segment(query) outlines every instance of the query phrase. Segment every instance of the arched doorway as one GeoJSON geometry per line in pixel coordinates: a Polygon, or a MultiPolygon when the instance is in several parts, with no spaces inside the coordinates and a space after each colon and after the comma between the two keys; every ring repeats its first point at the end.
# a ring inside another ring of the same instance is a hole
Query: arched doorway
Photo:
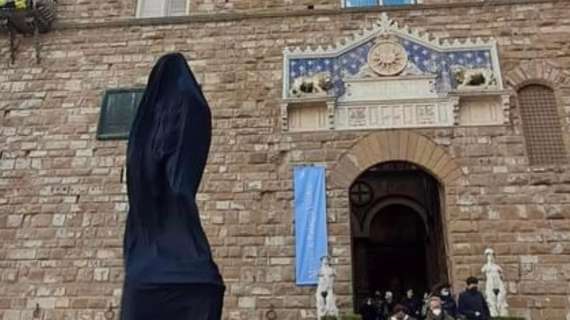
{"type": "Polygon", "coordinates": [[[393,292],[397,302],[408,288],[418,293],[428,292],[435,284],[449,280],[441,207],[441,188],[439,182],[430,174],[420,167],[408,162],[392,161],[375,165],[361,173],[350,187],[350,198],[353,260],[352,264],[355,307],[360,306],[363,300],[378,290],[384,292],[388,290],[393,292]]]}

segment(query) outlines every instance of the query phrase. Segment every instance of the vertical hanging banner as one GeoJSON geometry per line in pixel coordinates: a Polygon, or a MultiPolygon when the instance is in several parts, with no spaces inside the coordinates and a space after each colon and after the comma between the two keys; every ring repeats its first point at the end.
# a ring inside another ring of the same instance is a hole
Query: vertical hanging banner
{"type": "Polygon", "coordinates": [[[295,221],[296,259],[296,285],[316,285],[318,282],[318,274],[320,267],[320,258],[327,255],[328,249],[327,244],[326,203],[325,168],[316,166],[302,166],[294,168],[294,199],[295,221]]]}

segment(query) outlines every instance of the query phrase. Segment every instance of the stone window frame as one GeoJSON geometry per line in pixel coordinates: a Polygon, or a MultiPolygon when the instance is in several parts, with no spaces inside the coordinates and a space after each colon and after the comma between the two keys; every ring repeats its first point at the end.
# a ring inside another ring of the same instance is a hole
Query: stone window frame
{"type": "MultiPolygon", "coordinates": [[[[171,17],[180,16],[182,15],[173,15],[166,12],[161,16],[151,17],[145,16],[142,14],[143,8],[143,2],[146,1],[151,1],[149,0],[137,0],[136,6],[136,10],[135,14],[136,18],[142,18],[140,19],[150,18],[166,18],[171,17]]],[[[190,4],[191,6],[190,0],[185,0],[186,4],[185,14],[183,15],[189,15],[190,11],[190,4]]],[[[165,2],[172,1],[174,0],[164,0],[165,2]]]]}
{"type": "MultiPolygon", "coordinates": [[[[127,139],[130,131],[130,124],[128,130],[124,132],[105,132],[105,124],[107,120],[107,116],[108,114],[107,110],[111,107],[109,103],[110,96],[114,94],[135,93],[139,94],[141,100],[145,89],[144,87],[135,87],[131,88],[125,88],[109,89],[105,90],[101,103],[100,109],[100,113],[98,122],[97,126],[96,139],[99,140],[123,140],[127,139]]],[[[134,119],[138,105],[134,105],[132,119],[134,119]]]]}
{"type": "Polygon", "coordinates": [[[566,116],[561,107],[561,100],[555,88],[545,80],[537,79],[532,80],[528,80],[521,83],[516,89],[516,97],[519,116],[523,133],[525,148],[528,161],[530,166],[549,166],[566,164],[568,160],[569,148],[568,139],[565,140],[563,120],[566,116]],[[525,132],[525,120],[529,120],[523,118],[522,103],[521,99],[519,95],[521,91],[531,86],[538,86],[548,89],[553,96],[555,105],[554,107],[559,120],[559,123],[557,129],[560,130],[561,138],[560,142],[562,146],[565,160],[559,161],[551,161],[545,162],[535,159],[531,153],[531,147],[529,144],[529,137],[530,133],[525,132]]]}
{"type": "MultiPolygon", "coordinates": [[[[519,102],[518,91],[522,88],[529,85],[541,85],[550,88],[554,94],[562,132],[562,136],[567,159],[570,160],[570,120],[570,113],[565,110],[563,97],[565,93],[570,92],[570,73],[555,62],[549,59],[534,59],[530,60],[522,61],[519,64],[505,74],[505,83],[511,92],[513,99],[513,106],[516,106],[518,117],[518,123],[514,124],[522,127],[522,120],[520,116],[520,106],[519,102]]],[[[568,164],[533,164],[529,162],[529,167],[533,170],[541,170],[546,167],[568,166],[568,164]]],[[[525,152],[529,161],[526,145],[526,139],[524,139],[525,148],[525,152]]]]}
{"type": "MultiPolygon", "coordinates": [[[[344,8],[359,8],[382,7],[386,7],[383,3],[384,0],[374,0],[378,3],[377,4],[372,6],[347,6],[346,3],[349,0],[341,0],[341,7],[344,8]]],[[[390,7],[399,6],[407,7],[405,6],[412,6],[420,4],[424,4],[423,3],[424,0],[411,0],[414,2],[410,4],[398,5],[386,5],[390,7]]]]}

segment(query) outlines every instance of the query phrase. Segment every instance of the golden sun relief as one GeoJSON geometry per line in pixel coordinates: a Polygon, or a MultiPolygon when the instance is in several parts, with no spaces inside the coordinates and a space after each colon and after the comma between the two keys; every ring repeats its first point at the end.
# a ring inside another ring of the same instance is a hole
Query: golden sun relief
{"type": "Polygon", "coordinates": [[[405,68],[407,64],[408,58],[407,54],[404,48],[399,43],[388,41],[384,41],[378,43],[371,48],[368,57],[368,64],[373,71],[382,76],[393,76],[402,72],[405,68]]]}

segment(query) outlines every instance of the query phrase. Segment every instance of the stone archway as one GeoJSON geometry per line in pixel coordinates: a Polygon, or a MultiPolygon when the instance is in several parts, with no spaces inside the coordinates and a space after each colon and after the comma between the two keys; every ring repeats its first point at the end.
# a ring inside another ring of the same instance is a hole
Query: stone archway
{"type": "Polygon", "coordinates": [[[426,233],[429,232],[428,223],[428,217],[425,208],[424,208],[408,198],[404,197],[397,196],[397,197],[386,198],[375,204],[373,206],[370,210],[373,214],[367,216],[363,224],[363,234],[370,234],[371,230],[371,225],[377,214],[387,207],[392,206],[398,205],[405,206],[415,211],[419,216],[423,222],[426,233]]]}
{"type": "MultiPolygon", "coordinates": [[[[355,181],[359,181],[364,173],[382,164],[395,163],[409,163],[433,178],[436,194],[437,214],[443,220],[437,232],[439,241],[442,247],[443,256],[437,260],[445,265],[446,279],[453,281],[453,267],[451,263],[452,249],[448,244],[445,196],[447,190],[451,189],[463,175],[460,167],[456,160],[451,157],[446,150],[429,139],[421,135],[406,130],[394,130],[373,133],[357,141],[340,159],[330,172],[329,179],[333,187],[341,189],[344,197],[349,195],[349,190],[355,181]]],[[[362,251],[355,236],[361,238],[367,236],[355,230],[353,222],[352,203],[349,199],[351,234],[351,260],[353,295],[353,304],[357,308],[363,292],[360,281],[372,281],[367,277],[362,278],[358,274],[362,264],[361,253],[355,255],[355,251],[362,251]]],[[[388,199],[379,199],[374,207],[366,210],[376,212],[400,212],[409,216],[418,215],[425,223],[425,216],[424,209],[394,195],[388,199]]],[[[371,217],[364,221],[364,225],[370,225],[375,217],[371,217]]]]}
{"type": "Polygon", "coordinates": [[[337,187],[347,190],[356,178],[369,167],[382,162],[397,161],[406,161],[420,166],[432,175],[444,186],[455,185],[455,181],[463,175],[459,165],[445,150],[426,137],[412,132],[401,130],[395,130],[385,132],[373,133],[361,139],[349,150],[344,154],[336,165],[332,168],[330,178],[332,183],[337,187]]]}
{"type": "Polygon", "coordinates": [[[537,83],[546,85],[555,89],[559,89],[562,84],[568,81],[569,76],[565,74],[564,69],[555,63],[549,60],[531,60],[520,64],[515,68],[506,73],[505,81],[508,87],[509,87],[516,91],[516,90],[529,83],[537,83]]]}

